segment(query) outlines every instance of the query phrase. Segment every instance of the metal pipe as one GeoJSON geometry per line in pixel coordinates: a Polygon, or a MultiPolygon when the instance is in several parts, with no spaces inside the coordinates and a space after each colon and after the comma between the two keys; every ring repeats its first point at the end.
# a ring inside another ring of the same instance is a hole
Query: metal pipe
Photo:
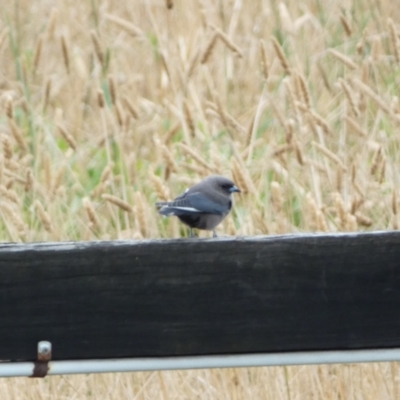
{"type": "MultiPolygon", "coordinates": [[[[268,366],[296,365],[350,363],[381,362],[400,361],[400,348],[389,349],[334,351],[296,352],[290,353],[256,354],[230,355],[198,356],[153,358],[85,360],[53,361],[48,362],[48,375],[81,374],[96,373],[119,372],[165,370],[177,370],[211,368],[251,367],[268,366]]],[[[31,362],[0,362],[0,377],[32,376],[35,364],[31,362]]]]}

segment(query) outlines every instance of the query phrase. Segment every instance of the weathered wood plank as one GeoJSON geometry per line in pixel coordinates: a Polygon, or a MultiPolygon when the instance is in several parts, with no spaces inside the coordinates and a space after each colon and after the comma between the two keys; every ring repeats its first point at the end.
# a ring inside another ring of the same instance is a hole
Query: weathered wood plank
{"type": "Polygon", "coordinates": [[[317,350],[385,348],[400,347],[400,233],[396,232],[362,234],[278,236],[274,237],[220,238],[205,240],[162,240],[138,242],[111,242],[36,244],[0,244],[0,360],[36,360],[36,343],[42,339],[53,342],[53,360],[100,358],[225,354],[317,350]]]}

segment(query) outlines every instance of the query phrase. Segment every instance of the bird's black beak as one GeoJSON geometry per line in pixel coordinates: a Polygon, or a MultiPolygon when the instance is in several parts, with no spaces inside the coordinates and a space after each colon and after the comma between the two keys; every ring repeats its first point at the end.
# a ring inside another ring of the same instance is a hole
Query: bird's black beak
{"type": "Polygon", "coordinates": [[[239,188],[236,186],[232,186],[229,190],[230,193],[239,192],[239,193],[241,192],[239,188]]]}

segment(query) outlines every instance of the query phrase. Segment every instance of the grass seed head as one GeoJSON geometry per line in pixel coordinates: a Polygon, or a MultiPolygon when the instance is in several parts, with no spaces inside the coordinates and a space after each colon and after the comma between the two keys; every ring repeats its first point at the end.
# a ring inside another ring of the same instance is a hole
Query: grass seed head
{"type": "Polygon", "coordinates": [[[64,64],[66,70],[69,75],[70,72],[70,61],[69,48],[70,48],[68,40],[65,34],[64,33],[61,37],[61,46],[64,64]]]}
{"type": "Polygon", "coordinates": [[[100,227],[100,220],[98,215],[92,203],[88,197],[84,197],[86,198],[83,198],[82,203],[90,221],[94,229],[99,229],[100,227]]]}
{"type": "Polygon", "coordinates": [[[101,65],[104,66],[105,59],[100,40],[98,35],[95,30],[91,30],[90,35],[93,45],[96,56],[101,65]]]}
{"type": "Polygon", "coordinates": [[[340,21],[342,25],[347,36],[350,37],[352,34],[352,29],[350,23],[350,22],[347,17],[343,14],[340,14],[340,21]]]}
{"type": "Polygon", "coordinates": [[[41,222],[46,231],[50,233],[53,233],[53,228],[51,219],[49,215],[45,210],[42,204],[39,200],[35,200],[34,204],[38,215],[41,222]]]}
{"type": "Polygon", "coordinates": [[[10,222],[17,231],[18,235],[22,238],[24,239],[28,236],[29,230],[27,225],[20,215],[16,212],[15,208],[8,203],[4,201],[0,201],[0,207],[1,211],[5,214],[10,222]]]}
{"type": "Polygon", "coordinates": [[[117,206],[122,210],[128,213],[134,212],[130,204],[116,196],[108,194],[102,194],[102,196],[101,197],[108,202],[113,204],[117,206]]]}
{"type": "Polygon", "coordinates": [[[277,39],[274,36],[271,38],[272,44],[277,55],[281,65],[284,71],[287,75],[290,75],[291,71],[290,70],[289,63],[283,50],[280,44],[277,39]]]}

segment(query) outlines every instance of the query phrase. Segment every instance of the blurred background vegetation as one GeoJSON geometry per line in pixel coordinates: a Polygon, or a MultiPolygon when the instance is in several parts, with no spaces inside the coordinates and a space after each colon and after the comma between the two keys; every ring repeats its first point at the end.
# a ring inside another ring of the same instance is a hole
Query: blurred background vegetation
{"type": "MultiPolygon", "coordinates": [[[[38,241],[164,238],[186,236],[188,231],[174,219],[159,218],[154,207],[155,201],[170,199],[209,174],[218,173],[233,178],[244,193],[237,197],[234,211],[218,229],[221,235],[250,235],[321,231],[326,232],[398,229],[399,137],[400,7],[392,0],[281,1],[200,0],[84,1],[10,0],[1,5],[0,35],[0,241],[38,241]]],[[[0,380],[2,399],[170,398],[351,399],[398,399],[399,371],[397,363],[348,366],[325,366],[165,372],[48,378],[44,380],[8,379],[0,380]]]]}

